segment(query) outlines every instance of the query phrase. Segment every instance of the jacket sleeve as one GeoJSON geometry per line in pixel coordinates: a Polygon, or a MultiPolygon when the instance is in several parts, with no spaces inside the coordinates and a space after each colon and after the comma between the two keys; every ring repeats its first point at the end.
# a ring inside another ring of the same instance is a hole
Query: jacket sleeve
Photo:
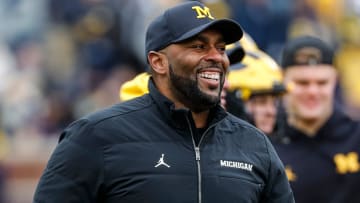
{"type": "Polygon", "coordinates": [[[267,138],[267,142],[269,153],[270,158],[269,177],[268,182],[265,188],[265,192],[264,197],[263,197],[261,202],[264,203],[293,203],[295,202],[292,190],[288,181],[284,167],[281,161],[272,145],[268,140],[267,138]]]}
{"type": "Polygon", "coordinates": [[[58,203],[62,202],[73,203],[87,203],[100,201],[98,195],[101,188],[101,184],[103,179],[103,174],[102,170],[103,166],[102,153],[91,139],[91,127],[88,126],[86,121],[84,120],[75,123],[62,133],[60,140],[49,160],[45,170],[41,177],[35,192],[33,202],[38,203],[58,203]]]}

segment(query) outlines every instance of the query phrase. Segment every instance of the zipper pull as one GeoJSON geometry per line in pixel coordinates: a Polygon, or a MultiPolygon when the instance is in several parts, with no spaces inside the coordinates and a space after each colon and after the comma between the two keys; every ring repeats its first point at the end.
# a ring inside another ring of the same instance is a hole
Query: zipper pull
{"type": "Polygon", "coordinates": [[[199,147],[195,147],[196,159],[198,162],[200,159],[200,151],[199,147]]]}

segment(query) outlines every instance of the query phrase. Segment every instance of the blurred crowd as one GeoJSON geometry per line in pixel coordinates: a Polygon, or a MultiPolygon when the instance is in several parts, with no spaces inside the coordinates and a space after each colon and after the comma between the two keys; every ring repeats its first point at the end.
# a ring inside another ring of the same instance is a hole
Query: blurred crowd
{"type": "MultiPolygon", "coordinates": [[[[144,47],[146,26],[154,16],[166,8],[185,0],[60,0],[38,0],[34,1],[18,0],[2,0],[0,4],[0,124],[0,158],[3,166],[0,176],[6,176],[8,172],[6,165],[16,159],[31,161],[43,156],[45,161],[55,145],[62,129],[77,118],[95,110],[119,102],[119,87],[139,73],[147,70],[144,47]]],[[[228,17],[238,21],[243,28],[256,42],[259,48],[277,60],[279,60],[281,50],[286,40],[303,34],[318,36],[337,49],[336,65],[340,74],[337,96],[337,100],[353,118],[360,119],[360,86],[357,80],[360,70],[357,66],[360,62],[360,2],[356,0],[203,0],[218,18],[228,17]]]]}

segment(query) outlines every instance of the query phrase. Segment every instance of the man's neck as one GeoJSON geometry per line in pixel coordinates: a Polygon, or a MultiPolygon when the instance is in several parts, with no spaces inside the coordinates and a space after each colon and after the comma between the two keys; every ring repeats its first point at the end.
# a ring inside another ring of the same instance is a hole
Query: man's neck
{"type": "Polygon", "coordinates": [[[307,120],[299,118],[295,116],[289,116],[288,121],[289,125],[294,127],[299,130],[305,134],[309,137],[315,137],[320,129],[330,117],[330,113],[328,116],[324,116],[320,118],[316,119],[309,119],[307,120]]]}
{"type": "Polygon", "coordinates": [[[205,111],[197,113],[192,112],[192,116],[195,123],[196,128],[202,128],[206,127],[207,123],[207,120],[209,115],[209,111],[205,111]]]}

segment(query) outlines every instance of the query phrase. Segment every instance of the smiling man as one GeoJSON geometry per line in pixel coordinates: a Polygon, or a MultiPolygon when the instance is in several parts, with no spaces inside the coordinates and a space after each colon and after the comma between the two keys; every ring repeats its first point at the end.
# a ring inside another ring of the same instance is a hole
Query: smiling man
{"type": "MultiPolygon", "coordinates": [[[[229,61],[227,57],[224,53],[226,45],[221,34],[215,31],[207,30],[184,42],[170,45],[161,51],[167,56],[169,67],[169,75],[168,86],[171,91],[169,97],[179,101],[179,102],[195,112],[201,112],[215,106],[219,101],[219,97],[224,81],[225,74],[229,65],[229,61]]],[[[154,56],[150,55],[150,60],[154,60],[154,56]]],[[[162,86],[158,89],[160,89],[167,86],[162,86]]],[[[155,61],[157,59],[155,55],[155,61]]]]}
{"type": "Polygon", "coordinates": [[[335,104],[334,96],[337,77],[337,71],[333,64],[334,50],[324,42],[316,37],[304,36],[290,40],[286,45],[283,52],[282,65],[284,69],[284,81],[292,86],[291,90],[284,96],[284,104],[287,116],[287,124],[283,132],[289,139],[284,143],[273,143],[281,159],[287,168],[287,172],[294,194],[297,203],[306,203],[310,202],[327,203],[360,202],[360,194],[357,189],[360,185],[360,122],[351,120],[349,116],[342,112],[341,108],[335,104]]]}
{"type": "Polygon", "coordinates": [[[289,95],[285,96],[284,102],[287,110],[289,124],[295,126],[303,131],[309,136],[314,136],[323,124],[326,122],[333,112],[335,88],[337,80],[337,72],[332,63],[334,53],[325,43],[316,38],[308,37],[304,37],[296,40],[290,44],[288,48],[284,53],[283,65],[285,69],[284,76],[284,82],[290,84],[294,87],[289,95]]]}
{"type": "Polygon", "coordinates": [[[293,196],[282,164],[267,137],[253,126],[227,113],[219,104],[226,73],[229,65],[229,60],[225,52],[225,45],[240,40],[243,31],[236,22],[226,19],[216,20],[208,8],[199,2],[191,1],[169,9],[154,20],[148,27],[146,37],[146,55],[151,71],[148,88],[149,93],[98,112],[76,121],[64,131],[36,190],[34,202],[76,202],[80,203],[95,202],[107,203],[123,202],[174,203],[195,202],[199,203],[226,202],[262,202],[293,203],[293,196]]]}

